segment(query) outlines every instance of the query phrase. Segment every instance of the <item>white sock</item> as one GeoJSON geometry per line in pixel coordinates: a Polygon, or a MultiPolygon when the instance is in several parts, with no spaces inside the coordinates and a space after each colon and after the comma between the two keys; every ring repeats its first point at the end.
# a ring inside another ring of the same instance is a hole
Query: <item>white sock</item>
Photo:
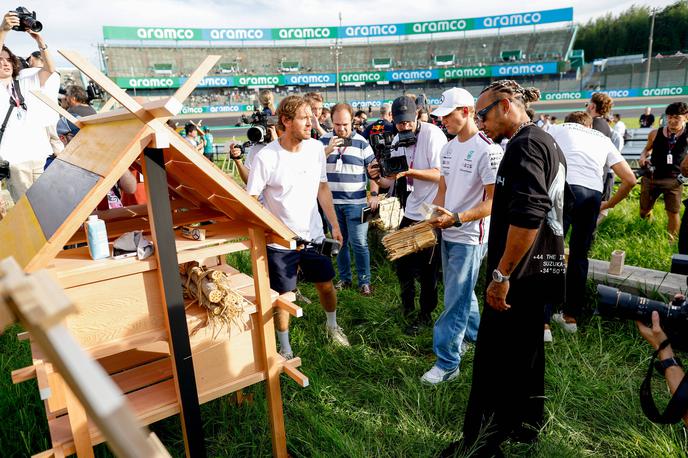
{"type": "Polygon", "coordinates": [[[337,327],[336,313],[336,309],[335,311],[329,312],[326,311],[327,326],[331,328],[337,327]]]}
{"type": "Polygon", "coordinates": [[[278,338],[281,352],[285,354],[287,353],[291,353],[292,351],[289,340],[289,331],[278,331],[280,330],[276,331],[278,338]]]}

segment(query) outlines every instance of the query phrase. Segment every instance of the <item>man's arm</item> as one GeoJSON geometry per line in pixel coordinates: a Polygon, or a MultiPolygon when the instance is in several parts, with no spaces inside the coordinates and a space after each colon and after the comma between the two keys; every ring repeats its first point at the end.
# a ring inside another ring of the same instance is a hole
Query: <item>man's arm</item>
{"type": "Polygon", "coordinates": [[[439,181],[438,190],[435,198],[432,203],[439,207],[444,207],[445,203],[446,185],[446,181],[444,177],[445,176],[441,176],[439,181]]]}
{"type": "Polygon", "coordinates": [[[39,33],[35,33],[31,31],[27,31],[35,40],[41,53],[41,57],[43,61],[44,65],[38,75],[41,86],[44,86],[47,81],[52,74],[56,72],[56,68],[50,52],[48,50],[43,38],[39,33]]]}
{"type": "MultiPolygon", "coordinates": [[[[485,218],[491,214],[493,196],[494,194],[494,184],[484,186],[486,198],[476,206],[458,214],[460,222],[464,223],[485,218]]],[[[453,225],[457,221],[453,213],[444,208],[438,208],[440,215],[428,221],[434,226],[443,229],[447,228],[453,225]]],[[[442,204],[437,204],[438,199],[437,196],[433,204],[444,207],[444,197],[442,197],[442,204]]],[[[444,177],[441,177],[440,184],[440,190],[444,181],[444,177]]],[[[439,198],[439,190],[438,195],[439,198]]]]}
{"type": "Polygon", "coordinates": [[[397,178],[404,176],[410,177],[416,180],[428,181],[430,182],[439,183],[440,179],[440,170],[437,168],[431,168],[427,169],[410,169],[407,171],[397,175],[397,178]]]}
{"type": "Polygon", "coordinates": [[[657,134],[657,130],[652,130],[648,136],[648,139],[646,145],[643,150],[640,156],[639,161],[639,165],[643,168],[646,164],[648,159],[651,157],[653,144],[657,134]]]}
{"type": "Polygon", "coordinates": [[[329,222],[332,227],[332,237],[340,243],[343,243],[343,239],[335,212],[331,191],[327,182],[320,182],[318,193],[318,201],[329,222]]]}
{"type": "Polygon", "coordinates": [[[636,184],[637,180],[632,170],[626,161],[624,160],[610,167],[614,172],[622,181],[619,187],[613,196],[607,201],[602,203],[600,210],[610,209],[613,208],[624,199],[625,199],[636,184]]]}
{"type": "Polygon", "coordinates": [[[10,11],[5,14],[3,18],[2,24],[0,27],[0,48],[4,45],[7,33],[14,27],[19,25],[19,20],[16,12],[10,11]]]}

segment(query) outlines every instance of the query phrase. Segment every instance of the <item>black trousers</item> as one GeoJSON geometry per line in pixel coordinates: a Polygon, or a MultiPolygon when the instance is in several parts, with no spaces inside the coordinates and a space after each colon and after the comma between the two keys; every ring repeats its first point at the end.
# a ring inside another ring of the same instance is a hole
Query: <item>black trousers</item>
{"type": "MultiPolygon", "coordinates": [[[[679,231],[678,240],[678,246],[679,254],[688,254],[688,212],[684,208],[684,213],[682,217],[679,231]]],[[[688,200],[683,201],[684,206],[688,205],[688,200]]]]}
{"type": "Polygon", "coordinates": [[[602,194],[598,191],[572,184],[571,189],[575,198],[572,210],[564,214],[564,235],[571,227],[571,234],[569,242],[569,254],[566,275],[566,301],[562,311],[568,316],[579,318],[584,304],[589,264],[588,255],[593,241],[600,209],[602,194]]]}
{"type": "Polygon", "coordinates": [[[472,383],[463,428],[465,449],[475,446],[481,447],[474,456],[489,457],[500,454],[500,446],[508,437],[523,437],[524,432],[530,432],[534,438],[543,424],[544,406],[544,370],[545,366],[542,321],[544,302],[525,298],[518,300],[509,297],[511,309],[504,312],[496,311],[486,304],[481,318],[473,365],[472,383]]]}
{"type": "MultiPolygon", "coordinates": [[[[438,300],[438,289],[437,285],[441,260],[440,246],[439,242],[435,247],[426,249],[403,257],[396,261],[396,271],[401,290],[401,300],[404,311],[408,313],[415,309],[415,296],[416,288],[414,280],[418,279],[420,283],[420,317],[429,318],[432,312],[436,308],[438,300]]],[[[400,229],[411,225],[417,222],[404,216],[399,226],[400,229]]]]}

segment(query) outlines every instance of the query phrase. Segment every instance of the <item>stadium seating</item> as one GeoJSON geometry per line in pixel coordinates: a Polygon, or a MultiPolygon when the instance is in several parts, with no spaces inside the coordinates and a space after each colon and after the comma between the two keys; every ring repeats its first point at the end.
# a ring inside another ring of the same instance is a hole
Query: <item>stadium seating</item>
{"type": "MultiPolygon", "coordinates": [[[[453,66],[470,66],[503,63],[502,52],[520,51],[521,57],[520,62],[526,62],[565,59],[575,34],[574,28],[537,30],[533,32],[505,33],[498,35],[473,35],[463,38],[418,40],[406,37],[394,42],[380,42],[361,44],[350,44],[342,43],[339,61],[341,72],[374,71],[373,59],[389,63],[389,68],[396,69],[428,68],[436,65],[436,56],[454,56],[453,66]]],[[[190,74],[206,54],[219,53],[223,56],[220,62],[224,67],[217,66],[214,70],[217,74],[226,73],[225,68],[236,68],[241,74],[279,74],[284,62],[298,63],[300,73],[335,73],[335,58],[332,46],[306,46],[185,47],[117,46],[108,44],[101,47],[109,76],[160,76],[160,69],[170,69],[173,75],[182,76],[190,74]]]]}

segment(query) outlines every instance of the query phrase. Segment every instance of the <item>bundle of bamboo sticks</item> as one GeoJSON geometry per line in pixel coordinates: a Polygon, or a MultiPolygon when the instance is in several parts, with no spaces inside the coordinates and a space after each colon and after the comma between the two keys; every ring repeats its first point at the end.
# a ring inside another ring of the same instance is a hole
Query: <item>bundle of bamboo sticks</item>
{"type": "Polygon", "coordinates": [[[437,238],[434,229],[426,220],[405,228],[391,232],[382,238],[382,243],[386,250],[388,259],[393,261],[405,256],[433,246],[437,243],[437,238]]]}
{"type": "Polygon", "coordinates": [[[241,328],[239,320],[244,312],[245,307],[251,307],[251,303],[235,290],[231,288],[227,274],[222,271],[200,266],[196,261],[179,265],[180,275],[186,296],[207,310],[208,316],[208,321],[214,325],[219,325],[221,330],[226,325],[229,332],[232,322],[241,328]]]}

